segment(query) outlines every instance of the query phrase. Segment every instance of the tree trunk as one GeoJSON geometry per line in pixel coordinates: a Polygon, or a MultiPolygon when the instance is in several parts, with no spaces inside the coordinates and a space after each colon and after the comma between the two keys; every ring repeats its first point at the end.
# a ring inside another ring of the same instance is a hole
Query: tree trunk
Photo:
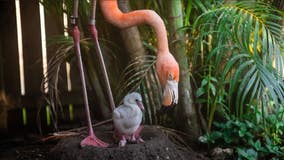
{"type": "Polygon", "coordinates": [[[196,108],[194,106],[192,96],[192,91],[188,69],[189,67],[188,63],[188,59],[186,55],[185,40],[184,32],[179,28],[183,27],[182,3],[181,0],[171,0],[164,4],[167,6],[169,15],[168,16],[168,23],[170,46],[171,53],[174,55],[179,64],[180,68],[179,96],[179,103],[177,107],[177,115],[178,127],[189,133],[195,137],[198,137],[200,133],[200,127],[198,123],[197,116],[196,108]]]}
{"type": "MultiPolygon", "coordinates": [[[[142,43],[140,36],[140,34],[137,27],[130,27],[132,28],[123,29],[121,30],[121,34],[124,44],[126,50],[131,59],[136,58],[134,57],[145,55],[145,50],[142,43]]],[[[118,5],[122,12],[129,12],[131,9],[129,5],[129,1],[127,0],[118,0],[118,5]]]]}

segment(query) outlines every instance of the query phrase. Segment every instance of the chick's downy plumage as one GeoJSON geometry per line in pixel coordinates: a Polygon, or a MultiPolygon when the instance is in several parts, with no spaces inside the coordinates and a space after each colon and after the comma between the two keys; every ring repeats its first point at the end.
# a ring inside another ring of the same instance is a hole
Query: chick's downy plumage
{"type": "Polygon", "coordinates": [[[136,92],[134,92],[129,94],[124,97],[124,103],[118,107],[113,111],[113,120],[115,129],[117,134],[120,141],[119,146],[124,146],[125,145],[127,140],[136,141],[140,139],[140,133],[137,133],[141,124],[143,115],[142,112],[144,109],[142,102],[142,98],[140,94],[136,92]]]}

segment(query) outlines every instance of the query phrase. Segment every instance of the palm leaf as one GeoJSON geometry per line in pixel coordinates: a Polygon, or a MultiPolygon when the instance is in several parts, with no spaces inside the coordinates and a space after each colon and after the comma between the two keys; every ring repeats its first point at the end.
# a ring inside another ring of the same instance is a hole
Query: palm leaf
{"type": "Polygon", "coordinates": [[[125,68],[120,77],[121,77],[116,89],[115,88],[117,96],[116,95],[116,102],[121,102],[122,98],[123,97],[124,97],[127,92],[129,92],[137,90],[140,85],[141,85],[142,81],[147,75],[148,72],[152,70],[150,69],[155,66],[154,65],[156,61],[156,56],[146,55],[144,56],[140,56],[135,58],[131,61],[129,63],[127,67],[125,68]]]}
{"type": "Polygon", "coordinates": [[[227,98],[229,107],[235,106],[237,115],[241,115],[245,109],[243,108],[248,104],[253,104],[258,100],[263,102],[258,104],[268,105],[266,104],[271,98],[274,102],[275,107],[283,104],[284,100],[283,94],[284,92],[282,77],[283,71],[283,42],[284,34],[281,25],[276,22],[283,19],[279,11],[265,3],[259,2],[244,1],[242,2],[232,3],[214,8],[206,8],[206,5],[198,4],[198,5],[204,13],[198,17],[193,26],[193,32],[203,33],[196,39],[201,42],[196,42],[197,46],[201,43],[207,45],[203,40],[210,35],[217,40],[211,44],[213,48],[207,59],[207,63],[212,63],[220,66],[219,71],[215,73],[215,77],[222,76],[220,82],[228,82],[229,90],[227,98]],[[223,61],[227,62],[223,67],[219,64],[223,61]]]}
{"type": "Polygon", "coordinates": [[[144,56],[140,56],[135,58],[131,61],[129,63],[122,73],[120,77],[121,77],[116,89],[115,88],[116,97],[116,101],[118,104],[122,102],[122,98],[129,92],[137,91],[141,93],[143,97],[143,102],[146,109],[145,117],[147,124],[157,124],[158,122],[156,113],[158,108],[159,109],[161,105],[160,98],[161,100],[161,88],[156,74],[155,69],[156,56],[148,55],[144,56]]]}
{"type": "MultiPolygon", "coordinates": [[[[45,99],[51,110],[52,121],[56,129],[57,127],[57,122],[58,118],[64,116],[65,114],[62,107],[60,95],[59,82],[62,81],[64,82],[66,80],[61,78],[62,74],[61,70],[65,68],[65,63],[69,61],[75,57],[73,39],[70,37],[66,37],[63,35],[59,36],[55,36],[48,40],[48,47],[55,47],[56,51],[54,55],[48,60],[48,67],[46,73],[45,73],[42,81],[41,90],[44,95],[45,99]],[[48,87],[48,91],[46,94],[45,92],[48,87]]],[[[88,57],[86,60],[84,57],[88,56],[88,52],[93,45],[90,38],[84,38],[80,40],[82,51],[83,60],[89,77],[92,77],[93,69],[88,67],[88,57]]],[[[94,85],[93,83],[90,84],[94,85]]]]}

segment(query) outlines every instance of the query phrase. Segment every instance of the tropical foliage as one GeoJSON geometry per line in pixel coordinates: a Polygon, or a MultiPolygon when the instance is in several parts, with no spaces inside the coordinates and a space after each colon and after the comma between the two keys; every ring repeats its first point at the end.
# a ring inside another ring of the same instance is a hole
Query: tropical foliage
{"type": "Polygon", "coordinates": [[[207,68],[204,73],[202,79],[201,87],[196,91],[200,101],[207,102],[207,106],[209,125],[209,129],[213,119],[213,114],[217,106],[227,106],[228,113],[234,113],[237,117],[241,117],[244,112],[248,111],[247,106],[252,105],[265,108],[272,99],[276,108],[283,103],[283,84],[282,79],[283,69],[283,36],[282,25],[278,24],[282,17],[278,11],[273,8],[262,3],[240,2],[241,3],[228,4],[207,10],[203,5],[204,13],[198,17],[193,26],[193,32],[198,34],[194,40],[197,57],[196,61],[198,61],[199,53],[207,55],[200,55],[200,57],[207,57],[202,60],[203,67],[207,68]]]}
{"type": "Polygon", "coordinates": [[[252,160],[259,159],[271,159],[273,156],[273,159],[283,159],[284,155],[283,140],[283,131],[284,127],[283,118],[283,107],[281,107],[277,110],[275,114],[269,116],[263,117],[260,110],[257,111],[253,110],[257,107],[253,106],[249,106],[250,109],[255,112],[255,115],[253,116],[249,114],[244,114],[242,121],[236,117],[232,116],[227,118],[225,123],[214,122],[215,130],[205,135],[200,137],[200,142],[207,143],[213,146],[217,145],[223,148],[234,148],[239,158],[244,159],[252,160]],[[265,120],[265,125],[259,125],[265,120]]]}
{"type": "MultiPolygon", "coordinates": [[[[177,0],[181,3],[173,8],[173,3],[166,3],[161,0],[147,0],[143,1],[130,1],[130,6],[134,9],[146,8],[155,10],[161,15],[167,26],[169,33],[171,50],[182,66],[181,75],[189,79],[181,81],[180,94],[185,94],[187,88],[193,99],[179,98],[186,110],[195,110],[193,116],[199,117],[198,121],[190,121],[190,124],[201,126],[205,135],[201,137],[202,141],[214,146],[224,143],[223,147],[230,147],[235,149],[236,153],[240,159],[251,159],[273,157],[281,159],[284,153],[283,146],[283,108],[284,98],[283,67],[284,61],[283,56],[284,50],[283,11],[277,9],[282,3],[276,0],[266,1],[235,1],[213,0],[206,1],[196,0],[177,0]],[[174,46],[185,46],[178,49],[174,46]],[[179,22],[174,21],[180,16],[179,22]],[[175,15],[180,10],[181,15],[175,15]],[[178,34],[180,39],[175,39],[178,34]]],[[[112,32],[113,28],[104,23],[99,13],[97,26],[108,66],[113,58],[120,67],[117,71],[111,71],[110,75],[120,75],[110,77],[117,105],[127,92],[136,90],[142,92],[146,110],[145,119],[148,124],[165,124],[166,119],[159,117],[160,101],[161,94],[155,70],[155,49],[156,40],[154,32],[147,26],[139,27],[144,46],[147,51],[146,55],[131,59],[127,58],[126,62],[121,53],[125,49],[107,32],[112,32]],[[109,55],[117,55],[115,58],[109,55]],[[113,49],[116,53],[112,54],[113,49]]],[[[91,56],[93,60],[85,59],[89,77],[92,85],[103,105],[107,105],[103,89],[103,84],[98,83],[100,78],[95,59],[92,54],[87,54],[93,51],[92,45],[87,38],[88,34],[86,30],[87,19],[83,18],[80,24],[82,31],[82,45],[84,56],[91,56]]],[[[58,73],[55,63],[59,64],[72,59],[72,41],[62,37],[53,40],[58,48],[58,52],[63,53],[51,66],[50,71],[58,73]]],[[[62,9],[61,2],[49,1],[44,1],[50,10],[55,9],[59,15],[65,12],[70,16],[72,9],[72,0],[66,0],[67,10],[62,9]]],[[[86,8],[81,10],[80,17],[87,17],[88,1],[82,1],[82,6],[86,8]]],[[[171,127],[176,127],[180,124],[170,123],[171,127]]],[[[175,117],[179,117],[181,113],[177,112],[175,117]]],[[[54,82],[58,81],[55,76],[54,82]]]]}
{"type": "MultiPolygon", "coordinates": [[[[184,15],[184,27],[179,29],[185,31],[187,48],[187,52],[189,63],[188,69],[191,73],[193,80],[193,92],[196,96],[195,101],[196,106],[201,106],[201,111],[206,118],[207,124],[207,131],[215,130],[209,136],[216,135],[216,131],[219,138],[234,141],[233,135],[236,134],[236,138],[250,143],[236,142],[228,142],[228,146],[237,146],[236,150],[239,156],[243,159],[248,159],[268,157],[282,157],[283,150],[281,146],[283,139],[282,133],[278,131],[282,125],[282,116],[283,94],[283,24],[283,13],[272,6],[276,2],[248,1],[239,2],[209,1],[204,2],[197,0],[183,2],[184,15]],[[225,123],[221,122],[213,128],[211,127],[217,113],[217,118],[225,120],[225,123]],[[229,126],[225,131],[223,126],[229,126]],[[226,135],[230,130],[231,134],[226,135]],[[260,144],[261,147],[255,148],[260,144]],[[250,152],[255,154],[249,155],[250,152]]],[[[155,0],[160,5],[167,5],[155,0]]],[[[158,12],[163,13],[163,11],[158,10],[158,12]]],[[[200,120],[202,124],[202,116],[200,120]]]]}
{"type": "Polygon", "coordinates": [[[189,29],[191,34],[190,45],[195,51],[191,56],[196,80],[200,82],[196,91],[197,102],[206,106],[206,117],[208,125],[208,135],[201,137],[201,140],[211,144],[226,144],[221,147],[234,147],[240,159],[258,159],[272,157],[278,159],[283,156],[283,148],[281,148],[283,140],[282,132],[278,132],[283,124],[282,110],[284,101],[283,96],[283,36],[283,13],[268,3],[247,1],[228,3],[222,3],[208,4],[195,1],[198,8],[201,12],[192,23],[189,29]],[[219,117],[223,117],[226,122],[216,122],[213,129],[214,116],[217,112],[219,117]]]}

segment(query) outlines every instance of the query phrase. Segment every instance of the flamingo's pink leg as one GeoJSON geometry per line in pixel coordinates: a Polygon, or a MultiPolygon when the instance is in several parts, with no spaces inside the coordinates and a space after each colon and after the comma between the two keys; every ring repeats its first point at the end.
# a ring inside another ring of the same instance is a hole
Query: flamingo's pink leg
{"type": "Polygon", "coordinates": [[[140,125],[142,126],[138,126],[140,127],[135,131],[133,136],[134,136],[136,143],[143,143],[144,141],[141,137],[141,135],[140,135],[143,128],[143,125],[140,125]]]}
{"type": "Polygon", "coordinates": [[[104,61],[101,50],[98,39],[98,33],[95,24],[95,20],[90,20],[89,29],[93,40],[95,44],[95,46],[96,52],[99,59],[100,65],[103,73],[103,77],[107,88],[107,93],[110,105],[111,112],[112,111],[113,111],[115,107],[115,106],[112,93],[110,86],[109,80],[104,61]]]}
{"type": "Polygon", "coordinates": [[[87,120],[89,132],[89,136],[82,140],[80,144],[81,144],[82,147],[87,146],[103,147],[107,147],[109,145],[108,144],[98,139],[95,135],[93,130],[92,125],[89,107],[87,93],[83,66],[82,61],[80,47],[80,32],[78,28],[77,22],[78,16],[78,0],[74,0],[74,13],[73,17],[71,17],[72,28],[71,33],[73,37],[74,42],[74,46],[78,62],[78,65],[80,73],[80,77],[82,85],[83,98],[84,102],[85,109],[87,120]]]}

